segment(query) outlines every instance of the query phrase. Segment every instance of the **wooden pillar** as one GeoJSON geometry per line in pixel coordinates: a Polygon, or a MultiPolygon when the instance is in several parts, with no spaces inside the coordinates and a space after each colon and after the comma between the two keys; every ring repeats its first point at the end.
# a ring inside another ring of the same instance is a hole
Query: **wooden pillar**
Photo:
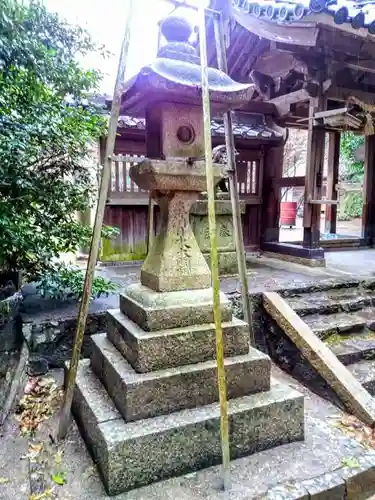
{"type": "Polygon", "coordinates": [[[364,203],[363,206],[362,231],[362,235],[368,245],[373,245],[375,240],[375,135],[366,136],[365,141],[365,170],[363,194],[364,203]]]}
{"type": "Polygon", "coordinates": [[[282,178],[284,146],[279,146],[268,150],[265,155],[264,161],[263,176],[262,204],[261,207],[261,243],[266,242],[279,242],[279,226],[280,204],[280,179],[282,178]]]}
{"type": "MultiPolygon", "coordinates": [[[[327,185],[327,199],[334,200],[334,201],[338,199],[337,184],[338,184],[339,170],[340,144],[340,132],[331,132],[329,135],[329,149],[328,162],[327,185]]],[[[337,213],[337,205],[327,205],[325,215],[325,232],[334,234],[336,233],[337,213]]]]}
{"type": "Polygon", "coordinates": [[[322,199],[323,168],[324,164],[325,134],[325,130],[316,126],[313,118],[316,112],[325,110],[326,106],[326,100],[322,94],[318,98],[310,98],[308,143],[307,162],[305,185],[305,198],[303,227],[304,225],[303,246],[307,248],[318,248],[320,244],[320,231],[321,209],[321,204],[310,202],[322,199]]]}

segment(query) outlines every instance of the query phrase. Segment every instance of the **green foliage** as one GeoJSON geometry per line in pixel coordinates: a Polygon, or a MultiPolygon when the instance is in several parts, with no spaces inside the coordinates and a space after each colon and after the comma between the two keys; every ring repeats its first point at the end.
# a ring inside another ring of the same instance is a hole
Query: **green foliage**
{"type": "Polygon", "coordinates": [[[89,103],[88,98],[97,89],[101,76],[96,70],[83,70],[77,62],[76,56],[102,50],[93,44],[89,36],[84,30],[61,21],[56,14],[49,13],[41,3],[34,1],[19,3],[15,0],[0,0],[0,236],[0,268],[11,270],[24,270],[27,276],[40,276],[62,252],[73,252],[90,238],[90,228],[79,223],[76,219],[76,212],[85,210],[92,204],[95,191],[93,173],[85,166],[83,161],[87,155],[90,141],[97,140],[104,130],[105,122],[98,109],[89,103]]]}
{"type": "Polygon", "coordinates": [[[350,132],[341,134],[341,140],[340,147],[341,161],[343,168],[342,176],[346,181],[353,182],[359,182],[363,179],[364,171],[364,161],[356,161],[354,154],[359,147],[364,143],[364,137],[361,135],[356,135],[350,132]]]}
{"type": "MultiPolygon", "coordinates": [[[[38,289],[43,297],[53,298],[60,300],[65,300],[71,298],[80,300],[82,298],[85,276],[85,272],[80,268],[72,266],[68,266],[63,264],[60,264],[48,270],[42,277],[38,285],[38,289]]],[[[92,285],[92,289],[91,298],[95,298],[115,292],[118,288],[118,285],[109,280],[99,276],[95,276],[92,285]]]]}
{"type": "Polygon", "coordinates": [[[343,201],[343,215],[348,218],[358,218],[362,216],[363,202],[362,194],[359,192],[350,192],[346,194],[346,195],[343,201]]]}

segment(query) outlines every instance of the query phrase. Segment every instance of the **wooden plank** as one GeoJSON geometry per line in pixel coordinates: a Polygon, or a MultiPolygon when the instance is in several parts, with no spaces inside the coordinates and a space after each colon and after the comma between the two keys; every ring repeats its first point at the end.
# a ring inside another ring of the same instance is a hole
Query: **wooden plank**
{"type": "Polygon", "coordinates": [[[262,198],[257,196],[244,194],[245,195],[240,195],[240,200],[245,202],[246,205],[258,205],[262,204],[262,198]]]}
{"type": "Polygon", "coordinates": [[[363,213],[362,220],[362,235],[368,244],[372,245],[375,241],[375,165],[375,135],[365,136],[365,166],[364,187],[363,191],[364,195],[363,213]]]}
{"type": "Polygon", "coordinates": [[[281,77],[285,78],[292,69],[298,73],[308,74],[308,68],[305,62],[297,59],[295,57],[292,53],[275,49],[267,52],[258,57],[253,67],[254,70],[257,70],[270,76],[273,78],[281,77]]]}
{"type": "Polygon", "coordinates": [[[348,102],[347,101],[349,97],[354,96],[366,104],[375,106],[375,94],[363,91],[359,89],[350,89],[342,87],[333,86],[327,91],[326,96],[330,99],[344,102],[348,102]]]}
{"type": "Polygon", "coordinates": [[[120,182],[119,167],[119,163],[120,163],[117,159],[114,163],[115,173],[115,190],[116,192],[120,192],[120,182]]]}
{"type": "Polygon", "coordinates": [[[313,199],[309,199],[306,201],[310,204],[315,205],[337,205],[338,203],[338,201],[337,200],[327,199],[316,199],[318,200],[313,199]]]}
{"type": "MultiPolygon", "coordinates": [[[[337,202],[338,196],[337,185],[339,177],[340,144],[341,137],[339,132],[329,133],[328,171],[327,176],[327,197],[337,202]]],[[[325,213],[325,231],[332,234],[336,234],[337,216],[337,205],[327,205],[325,213]]]]}
{"type": "Polygon", "coordinates": [[[306,89],[301,89],[296,91],[274,98],[268,101],[269,102],[275,105],[277,109],[280,116],[284,116],[290,112],[290,106],[293,104],[306,101],[310,99],[310,95],[306,89]]]}
{"type": "Polygon", "coordinates": [[[363,388],[361,384],[338,359],[333,353],[328,346],[315,335],[310,328],[285,301],[277,292],[265,292],[263,295],[263,302],[266,310],[282,329],[304,356],[337,394],[349,410],[356,416],[365,423],[371,425],[375,424],[375,409],[371,395],[363,388]]]}
{"type": "Polygon", "coordinates": [[[280,229],[279,225],[280,205],[280,199],[281,191],[278,187],[279,180],[282,176],[284,153],[284,145],[275,148],[271,148],[265,153],[262,185],[263,185],[262,197],[263,203],[260,211],[261,223],[261,242],[267,242],[278,241],[280,229]]]}
{"type": "MultiPolygon", "coordinates": [[[[320,234],[320,223],[321,213],[320,204],[313,204],[308,202],[308,200],[321,200],[322,196],[323,173],[325,138],[325,130],[314,126],[314,121],[310,119],[308,131],[307,160],[305,186],[305,198],[303,223],[304,231],[303,245],[307,248],[315,248],[319,246],[320,234]]],[[[326,110],[327,100],[321,93],[317,98],[310,100],[309,115],[312,118],[317,112],[326,110]]]]}
{"type": "Polygon", "coordinates": [[[375,74],[375,65],[373,61],[362,61],[357,63],[351,62],[346,62],[345,65],[347,67],[354,70],[364,72],[375,74]]]}
{"type": "Polygon", "coordinates": [[[113,206],[147,206],[149,201],[147,194],[143,192],[139,194],[142,196],[128,196],[129,193],[119,193],[119,196],[115,196],[112,194],[107,201],[106,205],[113,206]]]}
{"type": "Polygon", "coordinates": [[[283,187],[301,187],[305,186],[305,176],[297,176],[293,177],[284,177],[280,179],[277,180],[277,183],[280,188],[283,187]]]}
{"type": "Polygon", "coordinates": [[[334,20],[332,15],[323,12],[321,13],[313,14],[313,13],[305,17],[305,19],[313,23],[317,23],[319,25],[327,26],[333,29],[337,33],[343,31],[347,33],[352,35],[354,39],[359,39],[359,37],[375,41],[375,37],[369,33],[366,28],[354,29],[350,23],[344,23],[340,25],[336,24],[334,20]]]}
{"type": "MultiPolygon", "coordinates": [[[[257,172],[256,189],[256,194],[260,197],[262,197],[263,193],[263,186],[264,166],[264,156],[262,156],[258,161],[257,159],[258,168],[257,172]]],[[[260,217],[259,220],[260,222],[260,217]]]]}
{"type": "Polygon", "coordinates": [[[337,115],[344,114],[348,112],[348,108],[346,107],[342,108],[341,108],[330,110],[329,110],[318,112],[315,113],[314,118],[317,119],[335,116],[337,115]]]}

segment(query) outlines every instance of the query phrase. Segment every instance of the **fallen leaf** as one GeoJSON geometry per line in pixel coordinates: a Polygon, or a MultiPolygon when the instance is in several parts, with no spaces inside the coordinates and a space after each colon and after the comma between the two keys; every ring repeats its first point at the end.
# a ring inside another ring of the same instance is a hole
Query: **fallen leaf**
{"type": "Polygon", "coordinates": [[[361,428],[363,424],[354,416],[352,415],[346,415],[348,416],[344,416],[341,420],[342,425],[343,425],[347,427],[357,428],[361,428]]]}
{"type": "Polygon", "coordinates": [[[34,377],[30,377],[25,387],[24,393],[27,394],[31,394],[31,392],[33,392],[35,388],[38,383],[38,378],[34,377]]]}
{"type": "Polygon", "coordinates": [[[48,498],[52,498],[53,490],[53,488],[51,488],[39,494],[32,494],[29,498],[29,500],[40,500],[48,498]]]}
{"type": "Polygon", "coordinates": [[[21,400],[16,410],[16,418],[19,423],[21,432],[23,434],[30,434],[34,433],[42,422],[50,418],[60,403],[62,392],[51,377],[47,377],[43,379],[37,379],[37,382],[33,389],[29,394],[25,394],[21,400]]]}
{"type": "Polygon", "coordinates": [[[359,468],[360,466],[360,464],[357,458],[353,458],[347,457],[342,459],[342,464],[350,468],[359,468]]]}
{"type": "Polygon", "coordinates": [[[66,482],[66,477],[64,472],[59,472],[52,475],[52,479],[56,484],[60,485],[64,485],[66,482]]]}
{"type": "Polygon", "coordinates": [[[55,455],[55,463],[59,465],[60,464],[62,463],[62,451],[58,451],[55,455]]]}
{"type": "Polygon", "coordinates": [[[0,485],[7,484],[9,481],[9,479],[4,477],[0,477],[0,485]]]}
{"type": "Polygon", "coordinates": [[[43,444],[39,444],[33,443],[29,445],[29,452],[38,453],[42,450],[43,446],[43,444]]]}

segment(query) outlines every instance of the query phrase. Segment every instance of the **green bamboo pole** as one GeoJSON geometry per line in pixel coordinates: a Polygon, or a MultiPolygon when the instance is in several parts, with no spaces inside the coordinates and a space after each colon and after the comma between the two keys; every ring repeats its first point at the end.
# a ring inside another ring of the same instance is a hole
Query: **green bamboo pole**
{"type": "Polygon", "coordinates": [[[128,0],[128,6],[124,36],[121,50],[109,124],[104,164],[102,174],[98,200],[95,220],[86,273],[82,300],[80,306],[75,336],[70,364],[65,387],[65,393],[60,415],[57,439],[63,439],[66,435],[69,427],[71,410],[78,367],[87,319],[93,281],[99,248],[105,208],[111,174],[111,156],[114,150],[121,100],[122,89],[125,79],[126,66],[130,40],[131,23],[133,12],[133,0],[128,0]]]}
{"type": "MultiPolygon", "coordinates": [[[[242,229],[242,223],[240,209],[240,202],[238,190],[238,183],[235,159],[235,149],[233,133],[232,116],[231,110],[224,114],[224,122],[225,136],[228,164],[228,177],[233,219],[233,225],[239,275],[240,276],[242,300],[245,320],[249,326],[250,344],[254,346],[255,342],[253,329],[251,303],[249,296],[246,262],[242,229]]],[[[221,12],[215,12],[213,17],[218,66],[221,71],[228,73],[225,44],[223,19],[221,12]]]]}
{"type": "Polygon", "coordinates": [[[225,370],[224,361],[223,336],[221,323],[220,292],[219,272],[216,227],[215,210],[215,190],[213,170],[211,133],[210,102],[208,75],[207,46],[205,26],[205,20],[206,14],[204,6],[199,7],[200,23],[200,45],[201,67],[202,91],[204,126],[205,154],[207,185],[208,202],[209,230],[211,249],[211,264],[213,295],[213,307],[216,336],[216,347],[217,365],[218,383],[220,406],[220,421],[222,456],[223,461],[222,465],[223,473],[223,488],[226,490],[230,488],[230,456],[229,441],[228,408],[225,370]]]}

